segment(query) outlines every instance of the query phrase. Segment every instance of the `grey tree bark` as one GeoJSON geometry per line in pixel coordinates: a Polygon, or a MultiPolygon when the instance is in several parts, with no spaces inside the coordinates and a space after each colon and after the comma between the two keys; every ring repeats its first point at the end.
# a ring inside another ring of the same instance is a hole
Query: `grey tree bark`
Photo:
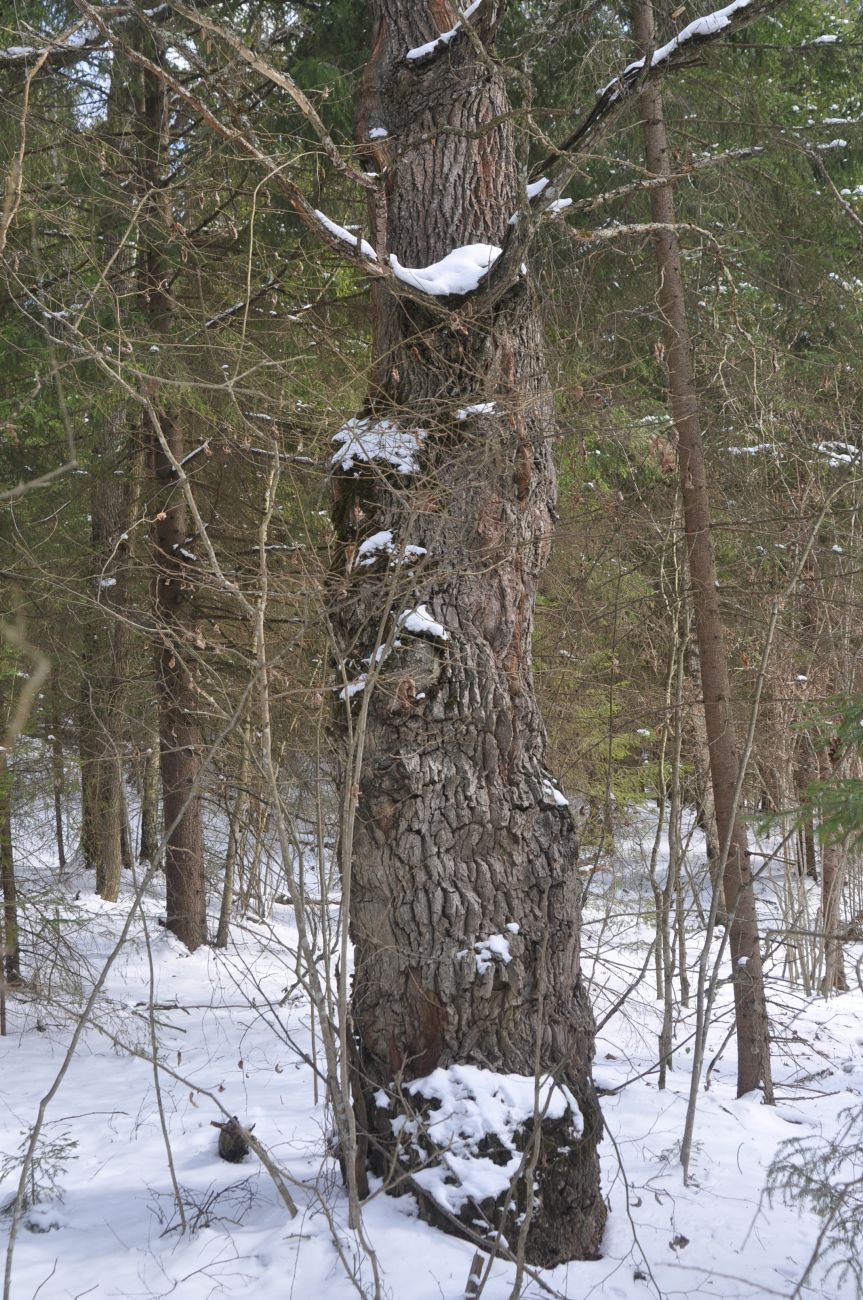
{"type": "Polygon", "coordinates": [[[121,745],[125,734],[125,706],[129,661],[129,636],[124,617],[125,595],[126,543],[120,539],[127,534],[130,521],[130,484],[113,473],[115,444],[122,433],[109,418],[91,479],[91,594],[94,602],[86,623],[81,731],[82,784],[82,814],[81,845],[88,865],[95,867],[97,893],[111,902],[118,898],[122,866],[122,840],[125,818],[121,745]]]}
{"type": "MultiPolygon", "coordinates": [[[[458,1064],[525,1076],[550,1073],[569,1089],[572,1106],[558,1123],[543,1120],[536,1169],[516,1184],[515,1201],[522,1210],[530,1202],[527,1260],[544,1265],[596,1255],[605,1218],[596,1151],[603,1123],[591,1078],[594,1025],[579,966],[580,887],[574,822],[545,765],[545,735],[534,692],[531,653],[534,602],[555,524],[554,415],[535,290],[526,274],[494,305],[481,295],[410,301],[378,283],[373,289],[374,359],[363,421],[342,431],[334,480],[334,518],[340,545],[333,604],[340,662],[355,689],[339,707],[345,734],[349,711],[367,707],[367,729],[353,840],[350,924],[356,952],[352,1010],[357,1039],[360,1126],[367,1116],[370,1166],[385,1173],[391,1158],[410,1164],[409,1148],[398,1144],[396,1116],[417,1103],[406,1095],[408,1083],[458,1064]],[[381,531],[392,534],[389,546],[361,552],[362,543],[381,531]],[[361,447],[355,458],[343,454],[353,434],[361,447]]],[[[452,5],[411,0],[374,0],[372,44],[356,131],[367,167],[386,176],[371,210],[374,246],[409,267],[426,267],[466,244],[503,245],[511,214],[524,204],[516,136],[502,75],[490,56],[501,4],[484,4],[473,26],[416,61],[405,54],[458,22],[452,5]]],[[[507,1195],[478,1207],[499,1225],[507,1195]]],[[[479,1209],[471,1200],[459,1212],[466,1225],[475,1224],[479,1209]]],[[[427,1198],[422,1213],[445,1222],[427,1198]]],[[[531,1123],[519,1139],[529,1151],[531,1123]]]]}
{"type": "MultiPolygon", "coordinates": [[[[752,875],[745,824],[733,801],[739,765],[711,518],[707,474],[701,432],[698,399],[691,357],[680,245],[674,230],[665,228],[654,237],[659,278],[658,300],[663,322],[671,410],[676,430],[685,532],[717,830],[720,844],[729,846],[722,879],[729,931],[729,947],[733,974],[738,1062],[738,1096],[762,1086],[766,1099],[772,1100],[768,1022],[752,875]]],[[[641,97],[647,169],[654,176],[670,175],[669,148],[659,81],[648,83],[641,97]]],[[[632,13],[635,38],[642,54],[655,48],[653,0],[633,0],[632,13]]],[[[676,220],[671,183],[650,190],[651,219],[670,228],[676,220]]]]}
{"type": "MultiPolygon", "coordinates": [[[[147,430],[150,476],[155,489],[153,516],[154,600],[160,644],[157,654],[160,759],[165,832],[166,924],[191,951],[207,941],[200,776],[202,744],[197,683],[200,634],[196,614],[196,561],[190,545],[186,504],[174,465],[184,459],[183,413],[163,402],[157,383],[152,382],[149,391],[152,415],[147,430]]],[[[171,220],[170,197],[162,181],[167,172],[170,141],[169,103],[166,88],[156,74],[145,70],[135,75],[139,83],[137,121],[140,179],[145,200],[142,210],[140,279],[142,313],[156,336],[169,340],[174,307],[165,252],[171,220]]]]}
{"type": "MultiPolygon", "coordinates": [[[[131,644],[128,621],[129,540],[137,483],[137,431],[130,430],[128,402],[109,398],[107,408],[94,424],[94,441],[90,451],[90,553],[89,594],[91,602],[85,625],[80,749],[82,778],[81,850],[87,865],[95,868],[97,892],[108,901],[117,901],[120,886],[126,819],[122,751],[127,735],[126,709],[131,644]]],[[[114,60],[107,104],[105,171],[100,178],[94,216],[107,277],[103,290],[122,318],[127,316],[134,286],[133,253],[126,240],[125,187],[130,169],[134,110],[129,93],[129,67],[121,57],[114,60]]]]}
{"type": "Polygon", "coordinates": [[[214,947],[225,948],[228,944],[231,918],[236,887],[236,874],[242,833],[241,828],[248,804],[251,745],[251,724],[246,719],[240,731],[242,751],[233,805],[229,814],[228,840],[225,859],[220,910],[214,947]]]}
{"type": "Polygon", "coordinates": [[[160,750],[158,729],[145,732],[144,750],[138,759],[141,801],[140,818],[140,837],[138,851],[138,860],[159,866],[161,832],[160,827],[160,750]]]}

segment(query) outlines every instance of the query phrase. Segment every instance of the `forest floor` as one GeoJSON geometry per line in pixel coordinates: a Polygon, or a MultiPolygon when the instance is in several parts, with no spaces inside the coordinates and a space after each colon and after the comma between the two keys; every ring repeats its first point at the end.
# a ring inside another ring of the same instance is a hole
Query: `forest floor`
{"type": "MultiPolygon", "coordinates": [[[[350,1230],[324,1100],[314,1098],[308,1005],[296,982],[296,934],[290,907],[275,904],[269,923],[236,924],[227,950],[202,949],[190,956],[158,923],[162,902],[155,890],[136,912],[59,1089],[47,1109],[35,1167],[36,1202],[26,1215],[14,1246],[12,1299],[247,1296],[256,1300],[340,1300],[370,1289],[371,1270],[350,1230]],[[287,1173],[300,1212],[291,1220],[273,1183],[254,1155],[233,1166],[217,1155],[217,1101],[248,1124],[287,1173]],[[188,1230],[179,1227],[151,1062],[153,1031],[159,1043],[161,1104],[188,1230]]],[[[861,1294],[853,1276],[829,1270],[843,1255],[822,1257],[798,1291],[818,1241],[820,1222],[811,1210],[765,1197],[767,1171],[783,1141],[839,1139],[863,1091],[863,996],[853,975],[861,948],[846,951],[853,991],[825,1000],[791,985],[783,974],[784,948],[768,964],[777,1105],[766,1108],[755,1095],[736,1099],[730,988],[720,987],[707,1061],[723,1050],[698,1101],[690,1185],[683,1184],[679,1156],[688,1096],[700,932],[695,920],[686,936],[693,1006],[676,1010],[674,1067],[663,1092],[657,1089],[657,1037],[661,1015],[649,955],[653,901],[644,866],[652,835],[649,808],[618,842],[614,860],[592,880],[585,916],[583,969],[591,985],[598,1022],[646,964],[645,975],[598,1033],[595,1070],[608,1131],[602,1146],[603,1189],[611,1208],[600,1260],[555,1268],[526,1284],[525,1296],[591,1297],[852,1297],[861,1294]]],[[[27,867],[28,923],[40,933],[36,989],[9,1000],[9,1034],[0,1044],[0,1206],[13,1197],[20,1165],[16,1157],[61,1066],[83,1002],[116,943],[133,901],[131,882],[116,905],[94,896],[91,877],[73,873],[60,891],[50,853],[33,840],[27,867]]],[[[396,1300],[460,1300],[467,1281],[474,1248],[419,1222],[414,1197],[375,1196],[364,1206],[365,1229],[379,1259],[385,1294],[396,1300]]],[[[486,1300],[510,1297],[514,1266],[496,1262],[484,1290],[486,1300]]],[[[766,928],[777,920],[777,891],[767,876],[759,899],[766,928]]],[[[703,871],[703,847],[695,835],[689,847],[692,873],[703,871]]],[[[860,1152],[843,1173],[853,1179],[860,1152]]]]}

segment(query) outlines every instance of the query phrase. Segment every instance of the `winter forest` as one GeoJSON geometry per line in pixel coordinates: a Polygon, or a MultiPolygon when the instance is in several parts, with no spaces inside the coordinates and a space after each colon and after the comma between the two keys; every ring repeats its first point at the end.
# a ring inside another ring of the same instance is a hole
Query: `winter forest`
{"type": "Polygon", "coordinates": [[[0,12],[0,1262],[4,1299],[254,1300],[673,1300],[853,1300],[863,1295],[863,586],[863,9],[842,0],[366,0],[4,0],[0,12]]]}

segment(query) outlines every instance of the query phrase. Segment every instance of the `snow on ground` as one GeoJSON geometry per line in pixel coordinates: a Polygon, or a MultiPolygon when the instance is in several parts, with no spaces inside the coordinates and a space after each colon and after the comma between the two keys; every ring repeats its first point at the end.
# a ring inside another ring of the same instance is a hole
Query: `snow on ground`
{"type": "MultiPolygon", "coordinates": [[[[371,1295],[372,1271],[348,1225],[326,1106],[313,1096],[311,1028],[307,1001],[297,985],[296,932],[290,907],[274,903],[269,921],[235,924],[229,949],[188,954],[158,923],[160,898],[147,893],[61,1087],[47,1111],[37,1175],[44,1197],[19,1234],[14,1255],[11,1300],[65,1300],[69,1297],[253,1297],[257,1300],[311,1300],[357,1296],[344,1264],[371,1295]],[[236,1166],[217,1158],[217,1102],[249,1124],[286,1173],[300,1213],[293,1220],[254,1154],[236,1166]],[[153,1001],[162,1072],[161,1093],[176,1173],[192,1230],[179,1232],[149,1055],[153,1001]]],[[[677,1049],[666,1090],[657,1090],[656,1047],[660,1010],[652,995],[651,969],[620,1010],[602,1023],[620,991],[632,984],[646,960],[652,902],[643,861],[652,836],[649,813],[589,885],[583,966],[600,1024],[595,1069],[608,1131],[602,1145],[603,1186],[611,1208],[600,1261],[563,1266],[540,1275],[554,1294],[572,1299],[693,1295],[739,1300],[791,1295],[817,1240],[816,1218],[762,1196],[767,1167],[784,1139],[839,1133],[845,1109],[859,1104],[863,1083],[863,994],[856,990],[828,1001],[808,997],[783,982],[779,960],[770,969],[770,999],[776,1037],[777,1106],[765,1108],[755,1095],[736,1100],[734,1042],[728,1043],[699,1101],[691,1186],[684,1187],[678,1162],[689,1081],[694,1010],[681,1011],[675,1030],[677,1049]]],[[[63,890],[52,887],[28,905],[28,923],[40,925],[39,992],[11,999],[9,1036],[0,1040],[0,1157],[14,1157],[62,1063],[76,1009],[112,950],[133,898],[129,883],[119,904],[105,904],[92,893],[92,880],[72,872],[63,890]]],[[[384,1294],[394,1300],[455,1300],[463,1296],[474,1248],[418,1222],[413,1198],[374,1196],[365,1207],[365,1228],[381,1262],[384,1294]]],[[[819,1267],[801,1295],[839,1300],[858,1292],[819,1267]]],[[[730,1023],[730,989],[722,987],[708,1058],[720,1050],[730,1023]]],[[[514,1268],[497,1261],[483,1295],[489,1300],[509,1298],[514,1268]]],[[[51,860],[45,843],[22,868],[31,900],[51,860]]],[[[15,1172],[10,1168],[0,1185],[0,1205],[13,1195],[15,1172]]],[[[687,941],[693,989],[699,937],[692,931],[687,941]]],[[[693,838],[690,865],[697,870],[701,844],[693,838]]],[[[525,1296],[549,1294],[528,1280],[525,1296]]],[[[774,895],[768,882],[763,891],[764,909],[774,895]]]]}

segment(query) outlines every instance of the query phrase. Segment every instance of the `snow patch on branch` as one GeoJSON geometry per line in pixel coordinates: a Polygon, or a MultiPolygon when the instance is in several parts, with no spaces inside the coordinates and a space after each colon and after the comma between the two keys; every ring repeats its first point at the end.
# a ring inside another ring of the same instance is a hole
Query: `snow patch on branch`
{"type": "Polygon", "coordinates": [[[421,604],[414,609],[403,610],[398,616],[397,621],[398,628],[414,635],[425,635],[444,642],[450,639],[449,634],[440,622],[435,620],[425,604],[421,604]]]}
{"type": "Polygon", "coordinates": [[[364,674],[354,681],[338,691],[338,699],[342,701],[349,700],[365,689],[366,683],[366,675],[364,674]]]}
{"type": "Polygon", "coordinates": [[[543,797],[547,802],[559,807],[564,807],[569,806],[569,801],[550,779],[544,777],[542,787],[543,797]]]}
{"type": "Polygon", "coordinates": [[[354,250],[373,261],[377,261],[377,255],[373,247],[365,239],[360,239],[345,228],[327,217],[322,211],[315,209],[314,214],[318,221],[333,235],[339,239],[353,246],[354,250]]]}
{"type": "Polygon", "coordinates": [[[496,412],[496,401],[476,403],[456,410],[456,420],[460,421],[464,421],[473,415],[492,414],[496,412]]]}
{"type": "Polygon", "coordinates": [[[400,556],[391,530],[382,530],[370,536],[361,543],[357,552],[357,564],[362,567],[369,566],[375,563],[381,554],[395,558],[391,560],[391,564],[411,563],[427,554],[427,548],[414,544],[407,544],[400,556]]]}
{"type": "Polygon", "coordinates": [[[817,448],[818,453],[826,457],[829,468],[836,468],[846,464],[853,464],[861,459],[861,450],[852,444],[841,441],[826,441],[819,444],[817,448]]]}
{"type": "Polygon", "coordinates": [[[405,475],[418,473],[419,467],[418,450],[427,433],[422,429],[405,429],[392,419],[350,418],[333,437],[332,441],[338,449],[331,458],[331,466],[350,472],[357,464],[379,462],[388,463],[405,475]]]}
{"type": "Polygon", "coordinates": [[[727,450],[730,455],[737,456],[753,455],[764,453],[778,455],[776,444],[766,442],[751,445],[729,446],[727,450]]]}
{"type": "Polygon", "coordinates": [[[442,259],[424,268],[403,267],[395,255],[390,255],[390,264],[396,277],[405,283],[425,293],[436,296],[461,295],[474,291],[482,278],[500,257],[502,250],[498,246],[482,243],[475,243],[456,248],[442,259]]]}
{"type": "Polygon", "coordinates": [[[379,553],[383,552],[390,554],[393,550],[393,533],[389,530],[382,530],[372,535],[361,543],[357,553],[358,557],[357,562],[359,566],[367,566],[375,563],[379,553]]]}
{"type": "Polygon", "coordinates": [[[493,967],[495,959],[499,959],[505,965],[510,964],[512,960],[508,939],[504,935],[498,934],[493,934],[474,943],[476,969],[478,974],[484,974],[493,967]]]}
{"type": "MultiPolygon", "coordinates": [[[[666,60],[681,47],[694,39],[711,37],[729,25],[731,18],[736,12],[749,7],[753,0],[732,0],[732,2],[721,9],[696,19],[688,24],[670,40],[655,50],[651,56],[650,67],[655,67],[666,60]]],[[[645,57],[629,63],[620,76],[614,78],[598,91],[598,95],[603,95],[619,82],[645,67],[645,57]]],[[[612,97],[612,101],[619,97],[619,89],[612,97]]]]}
{"type": "Polygon", "coordinates": [[[407,60],[416,61],[434,53],[438,48],[449,44],[463,27],[465,20],[470,18],[479,8],[481,0],[473,0],[462,13],[462,19],[455,24],[453,28],[441,34],[437,37],[422,45],[408,50],[405,56],[407,60]]]}

